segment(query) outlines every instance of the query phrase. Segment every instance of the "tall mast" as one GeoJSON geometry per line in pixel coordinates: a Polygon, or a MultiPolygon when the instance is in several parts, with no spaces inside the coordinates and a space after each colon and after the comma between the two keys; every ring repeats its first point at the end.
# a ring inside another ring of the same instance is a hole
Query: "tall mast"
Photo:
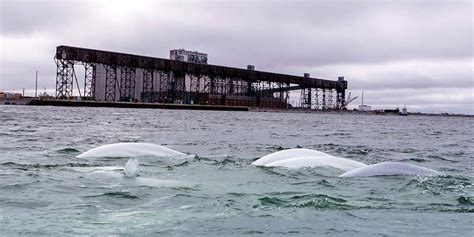
{"type": "Polygon", "coordinates": [[[38,77],[38,71],[36,71],[36,75],[35,90],[35,99],[37,96],[37,91],[38,77]]]}

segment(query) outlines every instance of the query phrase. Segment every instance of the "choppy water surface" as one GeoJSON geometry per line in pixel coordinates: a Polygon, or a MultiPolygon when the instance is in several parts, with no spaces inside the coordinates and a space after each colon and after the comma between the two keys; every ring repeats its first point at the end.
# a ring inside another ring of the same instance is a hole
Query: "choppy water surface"
{"type": "Polygon", "coordinates": [[[473,118],[373,116],[349,115],[194,111],[94,108],[0,106],[0,234],[5,235],[30,234],[34,235],[83,234],[166,234],[191,235],[313,235],[317,234],[340,235],[435,235],[472,236],[474,229],[474,199],[473,118]],[[357,178],[337,178],[341,171],[324,169],[307,169],[263,168],[250,165],[256,158],[283,149],[297,147],[315,149],[340,157],[348,158],[369,164],[385,161],[403,161],[441,171],[445,176],[428,178],[424,177],[396,176],[357,178]],[[156,143],[191,155],[185,159],[150,157],[139,157],[139,177],[125,177],[121,169],[129,158],[74,158],[79,154],[97,146],[124,141],[156,143]],[[110,167],[99,171],[97,167],[110,167]]]}

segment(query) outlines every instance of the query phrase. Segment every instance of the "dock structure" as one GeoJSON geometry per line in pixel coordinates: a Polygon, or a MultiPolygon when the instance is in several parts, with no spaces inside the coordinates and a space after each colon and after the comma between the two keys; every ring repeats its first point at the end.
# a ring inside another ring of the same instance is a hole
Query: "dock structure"
{"type": "Polygon", "coordinates": [[[61,45],[56,48],[55,61],[57,66],[56,83],[56,99],[69,99],[73,97],[73,90],[75,86],[82,100],[160,103],[193,104],[231,106],[289,108],[290,91],[297,91],[296,95],[300,100],[299,106],[303,108],[322,110],[331,110],[344,108],[345,102],[345,91],[347,87],[347,83],[342,76],[335,80],[312,78],[307,73],[303,76],[296,76],[255,70],[251,64],[245,69],[214,65],[180,61],[108,51],[74,47],[61,45]],[[76,73],[76,66],[83,66],[84,72],[83,86],[80,86],[76,73]]]}

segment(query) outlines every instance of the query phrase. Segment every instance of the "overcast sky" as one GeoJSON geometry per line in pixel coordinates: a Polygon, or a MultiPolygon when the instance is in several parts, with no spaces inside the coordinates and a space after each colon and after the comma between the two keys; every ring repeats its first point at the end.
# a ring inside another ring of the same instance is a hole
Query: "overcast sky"
{"type": "Polygon", "coordinates": [[[473,65],[473,4],[471,0],[419,1],[358,0],[296,1],[254,1],[164,1],[116,0],[112,1],[22,0],[0,0],[0,91],[20,91],[24,87],[29,94],[34,88],[35,70],[40,71],[39,87],[54,92],[56,67],[53,59],[56,45],[68,45],[168,58],[170,49],[183,48],[209,53],[209,63],[244,68],[248,64],[255,65],[257,70],[272,71],[297,75],[309,72],[311,76],[336,80],[338,76],[344,76],[349,81],[349,91],[360,96],[361,90],[365,91],[364,103],[377,108],[393,108],[406,106],[410,111],[467,113],[474,114],[473,104],[474,90],[473,65]]]}

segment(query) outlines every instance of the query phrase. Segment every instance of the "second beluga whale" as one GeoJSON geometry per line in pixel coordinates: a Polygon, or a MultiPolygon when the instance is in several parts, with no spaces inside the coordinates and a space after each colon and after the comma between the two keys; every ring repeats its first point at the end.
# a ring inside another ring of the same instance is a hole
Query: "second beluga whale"
{"type": "Polygon", "coordinates": [[[313,167],[326,166],[336,168],[344,171],[348,171],[354,169],[364,167],[366,166],[366,164],[356,161],[348,159],[336,157],[323,152],[318,151],[309,149],[298,148],[296,149],[289,149],[280,151],[264,156],[257,160],[252,163],[253,165],[271,167],[281,167],[294,168],[313,167]]]}
{"type": "Polygon", "coordinates": [[[338,177],[365,177],[376,176],[399,175],[409,175],[426,176],[441,175],[440,172],[430,169],[406,163],[398,162],[385,162],[369,165],[356,161],[344,158],[336,157],[319,151],[308,149],[288,149],[269,154],[262,157],[253,162],[252,165],[271,167],[301,168],[306,167],[319,167],[323,166],[335,168],[346,172],[338,177]]]}

